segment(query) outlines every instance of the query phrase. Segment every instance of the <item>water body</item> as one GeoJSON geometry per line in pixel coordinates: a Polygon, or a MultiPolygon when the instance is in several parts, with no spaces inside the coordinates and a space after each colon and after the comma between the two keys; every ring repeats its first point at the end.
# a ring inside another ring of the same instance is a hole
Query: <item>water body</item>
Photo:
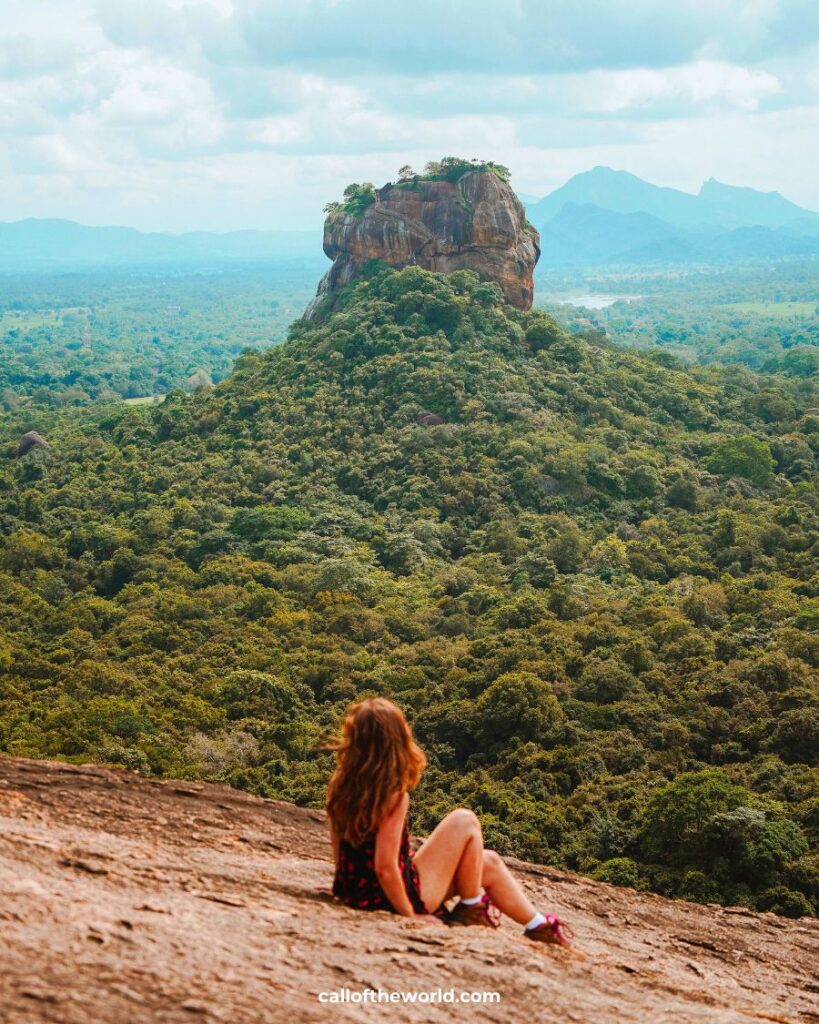
{"type": "Polygon", "coordinates": [[[123,403],[130,406],[135,406],[152,404],[160,402],[167,396],[164,394],[158,394],[125,399],[123,399],[123,403]]]}
{"type": "Polygon", "coordinates": [[[629,302],[638,300],[643,297],[641,295],[619,294],[590,294],[586,295],[564,297],[554,300],[560,304],[570,305],[577,307],[583,307],[591,309],[603,309],[608,307],[618,301],[624,301],[629,302]]]}

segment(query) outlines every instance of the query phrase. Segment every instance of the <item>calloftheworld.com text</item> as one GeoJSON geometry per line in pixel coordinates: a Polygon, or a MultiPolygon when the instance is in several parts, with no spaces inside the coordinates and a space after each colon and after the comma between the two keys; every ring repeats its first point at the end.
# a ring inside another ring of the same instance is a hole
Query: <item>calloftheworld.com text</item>
{"type": "Polygon", "coordinates": [[[368,988],[360,990],[342,988],[337,990],[318,993],[318,1001],[323,1004],[339,1004],[343,1003],[366,1004],[405,1004],[409,1003],[432,1004],[463,1004],[476,1005],[499,1004],[502,996],[497,992],[478,990],[439,989],[431,990],[393,990],[368,988]]]}

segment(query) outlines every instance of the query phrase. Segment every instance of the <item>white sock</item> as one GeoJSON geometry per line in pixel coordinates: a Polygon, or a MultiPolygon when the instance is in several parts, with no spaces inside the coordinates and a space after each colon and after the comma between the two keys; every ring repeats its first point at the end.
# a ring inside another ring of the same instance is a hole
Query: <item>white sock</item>
{"type": "Polygon", "coordinates": [[[546,917],[538,911],[524,927],[525,931],[531,930],[546,922],[546,917]]]}
{"type": "Polygon", "coordinates": [[[467,906],[476,905],[480,903],[482,899],[482,893],[477,896],[472,898],[461,898],[460,903],[467,906]]]}

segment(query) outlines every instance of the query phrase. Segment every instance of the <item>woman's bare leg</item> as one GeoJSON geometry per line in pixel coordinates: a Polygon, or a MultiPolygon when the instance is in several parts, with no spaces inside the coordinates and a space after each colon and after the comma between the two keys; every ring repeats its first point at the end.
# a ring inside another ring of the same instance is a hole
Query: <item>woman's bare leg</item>
{"type": "Polygon", "coordinates": [[[472,811],[460,808],[447,815],[432,832],[415,854],[413,860],[418,872],[421,896],[429,912],[434,912],[447,899],[456,894],[467,899],[480,895],[484,870],[484,854],[481,828],[478,819],[472,811]]]}
{"type": "Polygon", "coordinates": [[[413,858],[418,872],[422,898],[429,911],[434,912],[446,900],[455,895],[468,899],[479,895],[482,886],[495,905],[505,914],[523,926],[535,916],[536,910],[503,860],[495,851],[484,850],[480,824],[473,812],[462,808],[448,814],[424,842],[413,858]]]}
{"type": "Polygon", "coordinates": [[[527,897],[523,888],[500,856],[493,850],[483,850],[482,884],[492,901],[502,912],[520,924],[525,925],[535,916],[536,910],[527,897]]]}

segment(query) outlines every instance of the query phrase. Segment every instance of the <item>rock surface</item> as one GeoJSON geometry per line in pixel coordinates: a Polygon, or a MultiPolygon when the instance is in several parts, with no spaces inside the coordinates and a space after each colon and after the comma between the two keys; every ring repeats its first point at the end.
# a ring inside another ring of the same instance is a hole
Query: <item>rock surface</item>
{"type": "Polygon", "coordinates": [[[446,424],[447,420],[441,415],[425,410],[420,410],[415,417],[415,421],[418,425],[426,427],[446,424]]]}
{"type": "Polygon", "coordinates": [[[377,191],[377,201],[362,213],[330,212],[324,224],[324,251],[334,262],[320,284],[317,295],[304,316],[313,318],[324,303],[358,276],[368,260],[382,260],[396,268],[415,264],[433,272],[450,273],[461,268],[471,270],[484,280],[498,282],[508,303],[520,309],[530,309],[533,297],[533,271],[540,253],[538,232],[527,222],[523,207],[511,187],[489,170],[470,170],[455,181],[419,179],[411,185],[393,183],[377,191]]]}
{"type": "Polygon", "coordinates": [[[36,431],[33,430],[26,433],[22,436],[18,447],[15,454],[16,458],[21,458],[35,447],[50,448],[49,443],[36,431]]]}
{"type": "Polygon", "coordinates": [[[493,1021],[513,1024],[545,1019],[586,1024],[806,1023],[819,1020],[819,921],[791,921],[738,908],[702,907],[608,886],[550,869],[512,862],[539,905],[554,909],[572,923],[586,960],[527,944],[508,921],[500,930],[458,929],[336,906],[319,889],[332,879],[323,815],[214,785],[143,779],[127,772],[0,757],[0,1019],[6,1024],[143,1024],[196,1021],[241,1023],[315,1021],[493,1021]],[[396,991],[489,991],[501,993],[500,1004],[456,1007],[415,1003],[371,1008],[349,1003],[331,1007],[318,1001],[318,993],[368,988],[396,991]]]}

